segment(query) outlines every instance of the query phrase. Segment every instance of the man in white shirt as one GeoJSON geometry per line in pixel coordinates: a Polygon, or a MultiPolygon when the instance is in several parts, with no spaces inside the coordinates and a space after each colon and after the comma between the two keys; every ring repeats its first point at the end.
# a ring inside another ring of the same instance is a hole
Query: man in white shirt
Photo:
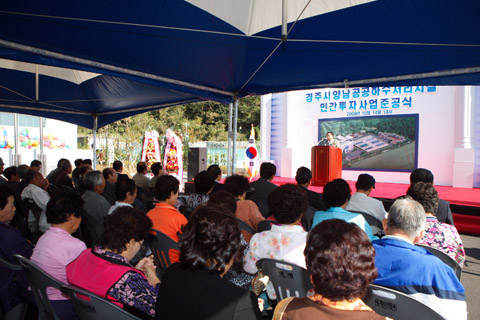
{"type": "MultiPolygon", "coordinates": [[[[49,183],[47,179],[44,179],[43,175],[39,172],[31,169],[27,172],[25,181],[29,184],[23,190],[21,194],[22,201],[27,198],[32,199],[38,207],[42,210],[38,224],[38,229],[42,232],[46,232],[51,225],[47,223],[46,214],[46,208],[49,201],[50,197],[47,190],[49,183]]],[[[29,223],[29,227],[36,220],[33,214],[30,210],[28,219],[29,223]]],[[[36,228],[29,229],[34,232],[36,228]]]]}
{"type": "MultiPolygon", "coordinates": [[[[386,212],[382,202],[369,196],[370,194],[375,187],[375,181],[374,177],[368,174],[360,174],[355,185],[356,189],[356,193],[352,195],[347,205],[346,209],[347,211],[360,212],[365,213],[377,219],[380,223],[386,218],[387,212],[386,212]]],[[[371,226],[374,235],[381,230],[375,226],[371,226]]]]}
{"type": "Polygon", "coordinates": [[[132,205],[135,200],[137,193],[137,188],[135,182],[129,178],[125,178],[127,179],[122,179],[115,184],[115,195],[117,200],[113,206],[109,209],[108,214],[112,214],[118,207],[126,206],[133,207],[132,205]]]}

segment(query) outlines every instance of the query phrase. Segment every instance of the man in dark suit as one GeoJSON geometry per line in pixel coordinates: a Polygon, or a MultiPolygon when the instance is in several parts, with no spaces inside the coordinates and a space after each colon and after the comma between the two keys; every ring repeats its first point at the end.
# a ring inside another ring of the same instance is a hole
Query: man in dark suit
{"type": "Polygon", "coordinates": [[[260,165],[260,179],[254,182],[250,183],[250,186],[255,189],[255,190],[250,193],[248,193],[246,199],[254,201],[257,205],[260,211],[265,218],[269,216],[268,209],[268,196],[277,186],[271,182],[276,174],[276,167],[273,163],[265,162],[260,165]]]}
{"type": "MultiPolygon", "coordinates": [[[[433,173],[430,170],[422,168],[418,168],[413,171],[410,176],[410,184],[412,185],[417,182],[432,183],[433,185],[434,179],[433,173]]],[[[435,215],[440,222],[444,222],[449,224],[454,225],[452,214],[449,202],[441,199],[439,201],[439,207],[437,212],[435,215]]]]}
{"type": "Polygon", "coordinates": [[[211,173],[215,178],[214,185],[213,189],[211,193],[212,194],[216,192],[224,189],[224,185],[219,182],[221,180],[222,176],[222,172],[218,164],[211,164],[207,169],[207,171],[211,173]]]}
{"type": "Polygon", "coordinates": [[[311,170],[303,166],[297,169],[295,179],[298,185],[304,188],[307,192],[308,202],[308,206],[312,207],[320,211],[325,211],[328,209],[328,205],[325,203],[321,194],[308,189],[312,178],[312,174],[311,170]]]}
{"type": "Polygon", "coordinates": [[[126,178],[128,178],[128,175],[126,174],[122,174],[123,168],[123,164],[121,161],[117,160],[115,161],[114,161],[112,166],[116,173],[118,178],[117,181],[126,178]]]}

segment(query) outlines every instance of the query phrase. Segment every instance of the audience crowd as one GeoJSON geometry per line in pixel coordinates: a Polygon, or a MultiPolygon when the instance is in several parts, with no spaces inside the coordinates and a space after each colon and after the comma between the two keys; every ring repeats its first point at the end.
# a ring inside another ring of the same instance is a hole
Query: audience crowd
{"type": "MultiPolygon", "coordinates": [[[[263,163],[260,168],[260,178],[253,182],[241,175],[230,175],[224,181],[219,165],[212,165],[195,176],[193,184],[196,191],[188,195],[180,194],[180,183],[176,177],[166,174],[161,163],[152,163],[150,170],[145,162],[139,162],[132,178],[123,172],[121,160],[102,171],[93,170],[91,159],[77,159],[72,163],[67,159],[59,159],[56,168],[43,178],[41,161],[35,160],[29,165],[5,167],[0,157],[0,259],[18,264],[14,254],[21,254],[61,283],[73,285],[92,292],[142,319],[324,319],[385,319],[362,301],[371,283],[390,288],[406,294],[430,307],[446,319],[467,319],[465,292],[453,269],[431,254],[439,249],[463,267],[466,252],[453,221],[449,203],[439,198],[433,183],[433,175],[428,169],[415,169],[410,176],[410,185],[405,196],[396,199],[387,212],[382,202],[370,196],[377,183],[372,175],[360,174],[355,184],[355,194],[344,179],[327,182],[321,194],[309,189],[313,173],[306,167],[297,168],[295,183],[278,186],[273,182],[277,169],[273,163],[263,163]],[[273,259],[296,265],[308,275],[313,288],[308,296],[280,299],[273,284],[256,265],[262,259],[273,259]],[[150,241],[158,232],[163,233],[172,245],[165,254],[150,241]],[[167,269],[154,264],[160,254],[167,255],[171,264],[167,269]]],[[[29,304],[29,312],[36,309],[25,272],[0,266],[0,284],[1,312],[6,315],[19,303],[29,304]]],[[[48,287],[47,298],[59,319],[79,319],[70,299],[57,289],[48,287]]]]}

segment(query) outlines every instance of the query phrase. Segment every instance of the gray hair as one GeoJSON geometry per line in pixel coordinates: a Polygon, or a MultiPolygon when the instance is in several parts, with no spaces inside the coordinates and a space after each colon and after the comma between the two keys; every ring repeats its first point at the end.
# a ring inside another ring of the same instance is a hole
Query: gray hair
{"type": "Polygon", "coordinates": [[[95,190],[95,186],[100,185],[103,183],[102,176],[102,172],[98,171],[89,171],[84,178],[84,184],[87,190],[93,191],[95,190]]]}
{"type": "Polygon", "coordinates": [[[420,234],[420,233],[425,227],[425,211],[422,205],[408,196],[404,198],[396,200],[390,208],[388,215],[388,221],[387,225],[389,229],[396,230],[400,230],[406,233],[409,237],[413,238],[420,234]]]}

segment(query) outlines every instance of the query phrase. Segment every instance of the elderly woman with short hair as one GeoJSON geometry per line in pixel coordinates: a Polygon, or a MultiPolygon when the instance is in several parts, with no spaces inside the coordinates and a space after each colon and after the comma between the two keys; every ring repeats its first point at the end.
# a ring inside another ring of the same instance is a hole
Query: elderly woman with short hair
{"type": "Polygon", "coordinates": [[[465,250],[461,239],[455,226],[441,222],[435,217],[439,204],[439,200],[438,193],[432,183],[417,182],[410,186],[406,194],[411,197],[422,205],[425,211],[426,219],[424,236],[418,241],[418,244],[426,245],[439,250],[447,254],[456,261],[463,267],[465,259],[465,250]]]}
{"type": "Polygon", "coordinates": [[[261,319],[257,298],[252,292],[241,288],[223,279],[223,277],[241,253],[240,234],[235,218],[223,213],[223,208],[211,205],[206,205],[198,208],[193,214],[187,225],[182,228],[183,233],[179,236],[180,262],[172,264],[166,271],[163,277],[157,300],[157,306],[156,319],[213,319],[261,319]]]}
{"type": "Polygon", "coordinates": [[[135,267],[130,264],[130,260],[140,251],[152,225],[151,220],[138,210],[125,206],[119,208],[109,216],[105,217],[104,230],[98,241],[99,245],[83,251],[79,257],[67,266],[66,270],[68,282],[74,285],[92,292],[111,301],[130,312],[139,315],[155,316],[156,297],[160,281],[157,277],[152,257],[145,257],[135,267]]]}
{"type": "MultiPolygon", "coordinates": [[[[72,195],[49,200],[46,213],[47,221],[52,226],[39,239],[31,257],[32,261],[49,274],[60,282],[67,283],[67,278],[65,268],[68,264],[78,257],[86,248],[86,243],[70,235],[77,230],[81,222],[84,213],[83,206],[83,201],[79,195],[72,195]]],[[[68,298],[61,293],[58,289],[52,288],[47,288],[47,294],[53,308],[60,319],[76,319],[78,318],[71,302],[68,298]]]]}
{"type": "Polygon", "coordinates": [[[309,232],[305,249],[306,266],[311,278],[315,292],[313,296],[301,298],[295,298],[291,297],[283,300],[277,305],[273,319],[277,320],[304,319],[361,319],[378,320],[386,318],[377,314],[360,299],[366,294],[369,285],[377,278],[377,272],[375,266],[375,251],[366,234],[357,225],[337,219],[329,219],[321,223],[309,232]]]}
{"type": "MultiPolygon", "coordinates": [[[[249,180],[245,177],[240,175],[232,175],[226,179],[224,184],[225,190],[231,193],[236,197],[237,201],[237,209],[234,215],[239,219],[243,221],[256,231],[258,223],[265,219],[259,210],[258,206],[254,202],[250,200],[246,200],[246,195],[250,188],[249,180]]],[[[243,236],[248,243],[253,235],[246,231],[242,231],[243,236]]]]}

